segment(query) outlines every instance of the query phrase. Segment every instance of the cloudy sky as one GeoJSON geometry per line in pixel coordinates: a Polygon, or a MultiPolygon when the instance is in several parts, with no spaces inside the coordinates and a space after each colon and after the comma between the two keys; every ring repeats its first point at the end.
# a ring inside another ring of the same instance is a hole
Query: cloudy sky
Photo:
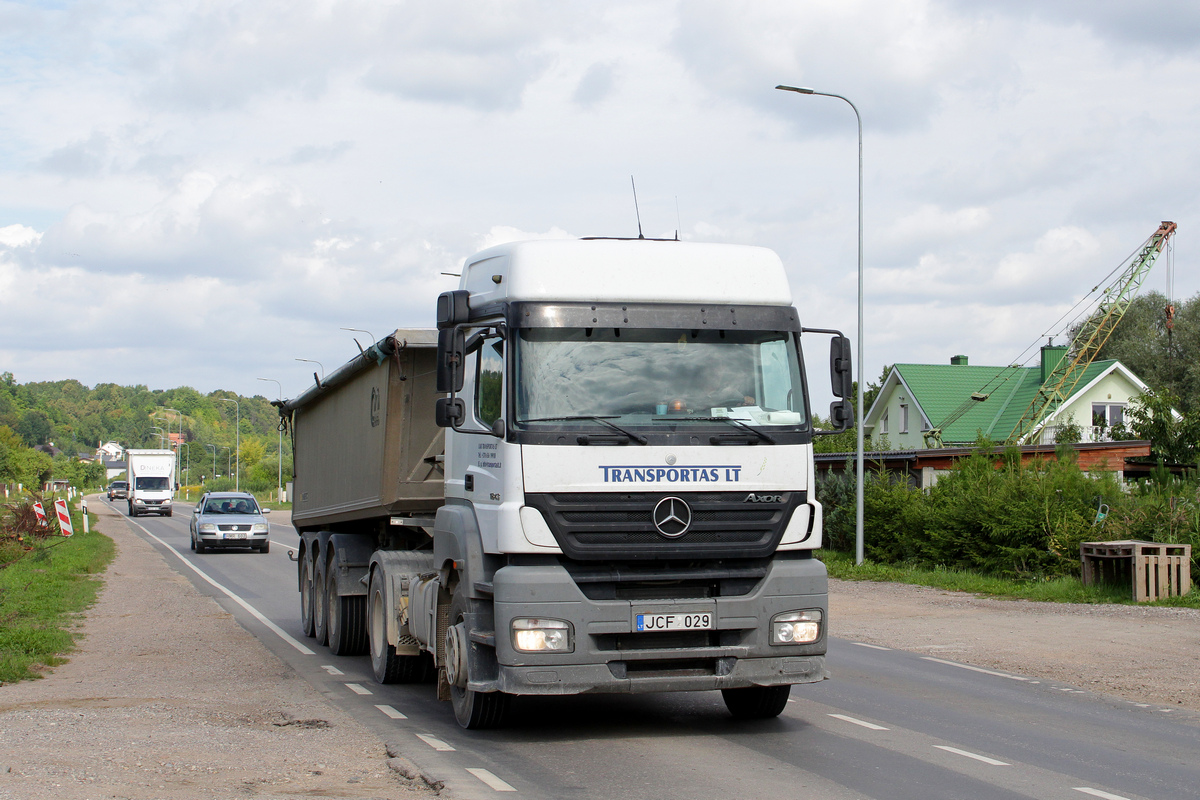
{"type": "MultiPolygon", "coordinates": [[[[21,382],[62,379],[259,393],[299,393],[310,383],[315,359],[329,372],[357,352],[347,326],[373,332],[432,325],[435,298],[470,254],[495,242],[544,236],[637,235],[629,176],[636,176],[645,234],[768,246],[783,256],[806,325],[855,329],[857,141],[853,111],[841,100],[774,91],[780,82],[845,95],[860,108],[865,132],[866,375],[897,361],[942,363],[962,352],[975,364],[1011,364],[1168,218],[1177,222],[1174,291],[1181,298],[1200,292],[1196,264],[1200,235],[1200,6],[1179,0],[1144,5],[1123,0],[865,0],[685,1],[257,0],[159,3],[142,0],[0,0],[0,367],[21,382]]],[[[1144,288],[1167,289],[1164,257],[1144,288]]]]}

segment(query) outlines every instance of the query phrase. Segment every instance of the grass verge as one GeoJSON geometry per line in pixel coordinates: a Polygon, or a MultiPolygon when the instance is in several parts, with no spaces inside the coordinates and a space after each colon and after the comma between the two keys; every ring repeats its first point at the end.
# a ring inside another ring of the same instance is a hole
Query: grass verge
{"type": "MultiPolygon", "coordinates": [[[[1134,605],[1129,589],[1110,585],[1084,586],[1078,577],[1065,577],[1042,580],[1014,580],[961,570],[940,568],[933,569],[906,565],[881,564],[867,560],[861,565],[855,565],[853,555],[821,549],[816,556],[826,564],[830,577],[846,580],[892,582],[924,586],[991,597],[1051,602],[1100,604],[1105,603],[1134,605]]],[[[1200,589],[1194,586],[1189,594],[1139,605],[1200,608],[1200,589]]]]}
{"type": "Polygon", "coordinates": [[[75,507],[72,514],[76,534],[70,538],[52,537],[38,542],[31,552],[7,546],[0,554],[0,562],[9,564],[0,570],[0,685],[41,677],[46,668],[63,663],[63,656],[75,648],[78,614],[93,604],[103,583],[99,576],[112,559],[115,549],[113,541],[95,530],[95,515],[90,515],[91,532],[83,534],[82,513],[75,507]]]}

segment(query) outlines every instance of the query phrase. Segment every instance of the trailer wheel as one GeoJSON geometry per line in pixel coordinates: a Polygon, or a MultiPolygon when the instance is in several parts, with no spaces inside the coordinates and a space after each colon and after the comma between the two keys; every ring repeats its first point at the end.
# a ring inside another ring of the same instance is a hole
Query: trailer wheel
{"type": "Polygon", "coordinates": [[[306,552],[300,559],[300,588],[301,622],[304,635],[311,638],[315,635],[314,624],[314,581],[312,560],[306,552]]]}
{"type": "Polygon", "coordinates": [[[328,571],[327,562],[318,556],[313,590],[314,634],[318,645],[324,645],[328,643],[328,586],[327,575],[328,571]]]}
{"type": "Polygon", "coordinates": [[[367,640],[366,619],[366,595],[339,595],[335,581],[330,581],[328,592],[329,601],[328,640],[331,653],[335,655],[348,656],[360,655],[366,651],[367,640]]]}
{"type": "Polygon", "coordinates": [[[375,679],[382,684],[423,682],[430,673],[430,662],[428,654],[410,655],[397,655],[394,647],[387,642],[387,607],[380,572],[372,574],[367,602],[369,650],[375,679]]]}
{"type": "Polygon", "coordinates": [[[764,719],[777,717],[785,708],[790,694],[791,685],[755,687],[722,690],[723,699],[730,713],[737,719],[764,719]]]}
{"type": "Polygon", "coordinates": [[[456,718],[462,728],[475,730],[502,726],[509,704],[510,696],[502,692],[477,692],[466,688],[469,677],[469,661],[468,648],[472,647],[468,637],[466,617],[469,601],[461,590],[452,597],[448,622],[446,656],[450,660],[452,648],[456,653],[457,661],[447,669],[447,679],[450,683],[449,691],[456,718]],[[452,675],[456,680],[450,681],[452,675]]]}

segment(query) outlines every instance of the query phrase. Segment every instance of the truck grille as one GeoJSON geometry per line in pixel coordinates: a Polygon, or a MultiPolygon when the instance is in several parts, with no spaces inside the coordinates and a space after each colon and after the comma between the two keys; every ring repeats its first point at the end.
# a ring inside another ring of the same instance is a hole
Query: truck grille
{"type": "Polygon", "coordinates": [[[763,558],[773,553],[796,506],[806,501],[805,492],[771,493],[741,491],[735,492],[679,493],[550,493],[526,495],[526,504],[540,511],[564,554],[573,559],[586,561],[624,559],[763,558]],[[685,500],[691,511],[691,524],[686,532],[674,538],[665,536],[656,529],[653,514],[658,503],[669,496],[685,500]],[[767,502],[756,502],[758,497],[767,497],[767,502]]]}

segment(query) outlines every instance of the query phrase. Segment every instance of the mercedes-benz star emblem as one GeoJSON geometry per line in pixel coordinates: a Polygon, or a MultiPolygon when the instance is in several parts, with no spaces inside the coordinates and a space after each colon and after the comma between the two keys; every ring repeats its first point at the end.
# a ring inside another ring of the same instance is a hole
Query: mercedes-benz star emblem
{"type": "Polygon", "coordinates": [[[653,511],[652,518],[656,528],[661,535],[672,538],[683,535],[690,527],[692,520],[692,511],[686,502],[680,498],[671,496],[664,498],[658,502],[653,511]]]}

